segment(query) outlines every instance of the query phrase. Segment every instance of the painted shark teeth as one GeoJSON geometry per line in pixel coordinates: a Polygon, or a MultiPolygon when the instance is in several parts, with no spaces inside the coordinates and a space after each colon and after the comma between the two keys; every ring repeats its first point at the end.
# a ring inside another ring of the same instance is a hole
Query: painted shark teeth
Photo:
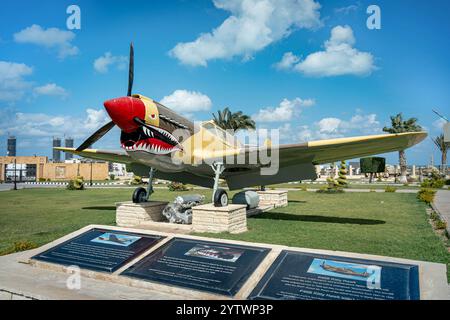
{"type": "Polygon", "coordinates": [[[131,146],[127,146],[123,145],[121,146],[127,151],[142,151],[149,152],[153,154],[161,155],[168,154],[175,151],[181,151],[181,150],[178,146],[168,148],[143,142],[139,142],[131,146]]]}
{"type": "Polygon", "coordinates": [[[147,136],[152,137],[154,136],[152,131],[148,128],[144,126],[142,127],[144,132],[147,136]]]}
{"type": "Polygon", "coordinates": [[[176,145],[179,143],[177,139],[171,134],[165,130],[158,127],[152,126],[151,127],[151,130],[148,126],[142,126],[143,130],[146,135],[150,137],[154,137],[154,135],[152,131],[151,132],[152,129],[156,131],[167,138],[173,143],[176,145]]]}

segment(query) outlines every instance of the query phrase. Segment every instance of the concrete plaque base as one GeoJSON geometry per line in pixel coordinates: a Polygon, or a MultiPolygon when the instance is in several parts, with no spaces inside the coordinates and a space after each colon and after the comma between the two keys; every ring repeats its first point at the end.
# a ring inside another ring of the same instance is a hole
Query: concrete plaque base
{"type": "MultiPolygon", "coordinates": [[[[255,297],[255,293],[262,298],[274,298],[271,293],[286,292],[285,288],[278,288],[279,284],[293,283],[297,289],[296,294],[310,285],[319,285],[315,283],[298,282],[306,276],[318,276],[327,286],[322,286],[320,290],[328,290],[328,279],[334,279],[333,296],[342,286],[336,287],[338,279],[349,285],[358,280],[348,278],[356,276],[343,269],[351,268],[354,272],[361,272],[353,264],[358,263],[375,270],[380,270],[380,281],[381,289],[389,289],[391,281],[400,282],[403,277],[393,276],[389,268],[398,264],[409,265],[418,269],[419,294],[421,300],[441,299],[450,300],[446,271],[446,265],[428,262],[354,253],[315,249],[287,247],[279,245],[255,243],[202,237],[138,229],[99,225],[90,225],[36,249],[0,257],[0,300],[13,299],[169,299],[236,299],[241,300],[255,297]],[[74,273],[66,265],[32,259],[37,255],[56,247],[93,229],[104,229],[114,233],[137,233],[150,236],[159,236],[162,240],[112,273],[99,272],[80,267],[81,286],[78,290],[68,286],[70,277],[74,273]],[[141,264],[158,252],[163,253],[158,259],[171,268],[178,268],[174,273],[170,273],[173,277],[184,281],[189,274],[182,270],[209,271],[187,261],[195,256],[202,260],[203,264],[212,263],[210,271],[223,272],[225,263],[230,273],[238,270],[236,263],[246,255],[246,251],[240,252],[240,247],[246,246],[261,250],[271,249],[266,256],[244,273],[246,277],[231,295],[227,294],[202,291],[197,288],[187,288],[178,284],[165,283],[128,276],[125,271],[141,264]],[[170,252],[166,251],[170,243],[178,239],[183,243],[192,243],[194,247],[208,241],[204,248],[187,248],[176,260],[170,259],[170,252]],[[304,257],[314,259],[326,259],[325,263],[316,261],[315,265],[309,262],[302,269],[297,260],[286,260],[286,251],[293,257],[304,257]],[[295,277],[299,270],[304,273],[303,278],[295,277]],[[231,247],[239,250],[231,252],[235,257],[229,257],[231,247]],[[229,261],[221,262],[222,268],[216,264],[220,259],[229,261]],[[335,272],[334,276],[321,274],[335,272]],[[278,282],[287,278],[291,282],[278,282]],[[381,270],[376,268],[376,265],[381,266],[381,270]],[[310,269],[317,264],[318,268],[310,269]],[[367,260],[361,262],[355,259],[367,260]],[[188,262],[190,267],[185,268],[188,262]]],[[[404,299],[400,295],[393,299],[404,299]]],[[[296,289],[290,285],[288,290],[296,289]]]]}
{"type": "Polygon", "coordinates": [[[216,207],[212,204],[201,205],[193,207],[193,218],[192,223],[193,231],[198,232],[205,232],[218,233],[222,232],[239,233],[247,231],[247,225],[246,206],[242,205],[230,204],[224,207],[216,207]]]}
{"type": "Polygon", "coordinates": [[[288,204],[288,191],[284,190],[268,190],[264,191],[257,191],[258,194],[260,198],[259,206],[267,206],[272,205],[276,208],[282,207],[286,207],[288,204]]]}
{"type": "Polygon", "coordinates": [[[123,227],[129,227],[138,226],[146,221],[157,221],[155,222],[163,221],[164,217],[163,218],[162,212],[164,208],[169,202],[152,201],[137,204],[130,201],[128,202],[124,202],[116,203],[116,225],[123,227]]]}

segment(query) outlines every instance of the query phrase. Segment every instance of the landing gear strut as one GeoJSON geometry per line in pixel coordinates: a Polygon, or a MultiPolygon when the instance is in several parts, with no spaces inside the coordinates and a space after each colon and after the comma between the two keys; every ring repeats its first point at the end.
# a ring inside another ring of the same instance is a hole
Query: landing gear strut
{"type": "Polygon", "coordinates": [[[219,187],[219,179],[225,168],[224,169],[224,164],[221,162],[214,162],[211,166],[215,174],[214,181],[213,193],[212,200],[215,207],[220,207],[227,206],[228,204],[228,197],[227,193],[224,189],[220,188],[219,187]]]}
{"type": "Polygon", "coordinates": [[[153,177],[156,170],[154,168],[150,168],[149,175],[149,179],[147,189],[141,187],[136,189],[135,190],[133,194],[132,199],[133,203],[140,203],[147,202],[153,192],[154,192],[152,184],[153,180],[153,177]]]}

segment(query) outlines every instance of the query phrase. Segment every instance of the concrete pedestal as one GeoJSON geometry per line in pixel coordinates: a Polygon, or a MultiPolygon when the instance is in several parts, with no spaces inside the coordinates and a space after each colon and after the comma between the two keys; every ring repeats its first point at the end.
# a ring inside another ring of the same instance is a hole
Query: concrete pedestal
{"type": "Polygon", "coordinates": [[[259,195],[260,199],[259,205],[262,206],[267,206],[272,205],[276,208],[282,207],[286,207],[288,204],[288,191],[280,190],[268,190],[264,191],[256,191],[259,195]]]}
{"type": "Polygon", "coordinates": [[[193,213],[192,226],[194,232],[207,232],[218,233],[222,232],[239,233],[247,231],[247,225],[246,206],[242,205],[230,204],[224,207],[216,207],[212,204],[201,205],[193,207],[193,213]]]}
{"type": "Polygon", "coordinates": [[[131,202],[126,202],[116,203],[116,225],[123,227],[129,227],[138,226],[142,223],[146,221],[154,221],[158,222],[164,219],[162,212],[164,208],[169,202],[152,201],[138,204],[131,202]]]}

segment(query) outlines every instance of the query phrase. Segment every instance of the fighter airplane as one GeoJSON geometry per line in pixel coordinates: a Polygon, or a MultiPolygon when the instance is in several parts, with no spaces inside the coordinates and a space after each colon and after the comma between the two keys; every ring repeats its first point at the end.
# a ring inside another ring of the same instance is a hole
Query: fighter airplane
{"type": "Polygon", "coordinates": [[[427,133],[419,132],[352,137],[315,141],[277,146],[278,158],[278,169],[275,174],[265,175],[261,174],[261,170],[269,165],[256,155],[265,152],[271,153],[276,150],[269,144],[258,146],[243,145],[232,135],[218,127],[212,120],[198,125],[159,103],[140,94],[132,94],[134,71],[134,51],[132,43],[130,49],[128,89],[127,96],[108,100],[103,103],[111,121],[99,129],[77,148],[54,148],[88,158],[127,164],[127,170],[141,176],[149,176],[148,189],[138,188],[134,191],[132,199],[136,203],[147,201],[153,192],[152,184],[153,178],[188,183],[213,189],[213,202],[215,206],[227,206],[228,196],[225,190],[219,187],[219,178],[224,179],[231,190],[260,185],[264,185],[317,178],[315,165],[406,149],[426,139],[427,133]],[[87,149],[116,125],[122,130],[120,139],[122,151],[87,149]],[[225,161],[242,157],[247,160],[253,157],[256,161],[251,162],[225,161]]]}

